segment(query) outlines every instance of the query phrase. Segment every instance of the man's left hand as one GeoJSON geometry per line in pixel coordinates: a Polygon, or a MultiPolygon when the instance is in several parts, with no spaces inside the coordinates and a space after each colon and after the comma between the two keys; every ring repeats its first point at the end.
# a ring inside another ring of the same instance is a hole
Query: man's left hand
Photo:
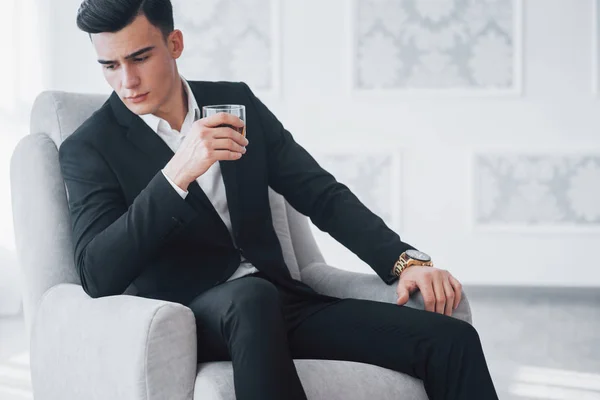
{"type": "Polygon", "coordinates": [[[462,286],[448,271],[427,266],[420,266],[414,265],[407,268],[401,273],[397,288],[398,299],[396,304],[403,305],[408,301],[411,294],[418,289],[421,291],[424,301],[426,311],[432,311],[450,316],[457,307],[461,300],[462,286]]]}

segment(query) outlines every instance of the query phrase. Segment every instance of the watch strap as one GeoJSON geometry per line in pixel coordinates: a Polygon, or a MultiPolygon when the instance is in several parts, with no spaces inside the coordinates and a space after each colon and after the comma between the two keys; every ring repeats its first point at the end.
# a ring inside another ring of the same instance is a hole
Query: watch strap
{"type": "Polygon", "coordinates": [[[400,277],[400,274],[407,268],[413,265],[433,267],[433,262],[431,261],[426,262],[417,260],[409,257],[404,251],[399,257],[394,266],[392,272],[393,275],[400,277]]]}

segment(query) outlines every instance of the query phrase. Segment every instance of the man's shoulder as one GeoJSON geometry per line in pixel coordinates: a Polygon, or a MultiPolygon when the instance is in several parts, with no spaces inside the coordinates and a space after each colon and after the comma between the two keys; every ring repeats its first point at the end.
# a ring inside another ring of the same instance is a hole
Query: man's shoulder
{"type": "Polygon", "coordinates": [[[218,97],[235,95],[239,96],[242,95],[247,96],[248,92],[248,86],[245,82],[222,81],[203,81],[189,80],[188,82],[194,93],[199,94],[204,98],[218,97]]]}
{"type": "Polygon", "coordinates": [[[109,138],[113,135],[119,135],[124,128],[118,124],[109,101],[107,101],[90,116],[71,134],[63,141],[59,148],[59,159],[61,162],[65,159],[75,159],[81,162],[93,155],[103,154],[109,151],[115,142],[109,138]]]}
{"type": "Polygon", "coordinates": [[[192,80],[188,80],[189,86],[195,86],[207,90],[243,90],[245,86],[247,86],[245,82],[225,81],[212,81],[192,80]]]}
{"type": "Polygon", "coordinates": [[[107,132],[112,132],[119,127],[113,111],[108,100],[103,105],[90,116],[70,135],[62,143],[61,147],[72,142],[86,142],[87,144],[94,145],[106,138],[107,132]]]}

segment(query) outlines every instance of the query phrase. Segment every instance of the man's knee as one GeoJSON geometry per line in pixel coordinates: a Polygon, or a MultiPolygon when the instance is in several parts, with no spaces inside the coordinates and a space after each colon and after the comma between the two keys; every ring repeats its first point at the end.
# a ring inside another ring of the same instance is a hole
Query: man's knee
{"type": "Polygon", "coordinates": [[[474,346],[472,345],[480,346],[480,340],[479,335],[475,327],[467,322],[455,318],[449,317],[441,330],[439,330],[440,335],[438,339],[457,345],[474,346]]]}
{"type": "Polygon", "coordinates": [[[274,284],[264,279],[255,277],[243,277],[240,281],[238,286],[223,316],[227,322],[232,320],[239,321],[244,319],[251,320],[259,318],[262,315],[275,312],[281,312],[279,297],[279,293],[274,284]]]}

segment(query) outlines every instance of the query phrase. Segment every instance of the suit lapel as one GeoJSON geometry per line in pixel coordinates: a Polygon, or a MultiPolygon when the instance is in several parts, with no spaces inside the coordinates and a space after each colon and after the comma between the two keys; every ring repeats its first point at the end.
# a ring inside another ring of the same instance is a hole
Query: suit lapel
{"type": "Polygon", "coordinates": [[[240,222],[240,209],[238,188],[237,179],[237,170],[235,161],[220,161],[219,163],[222,174],[225,187],[227,202],[231,220],[232,228],[235,235],[239,232],[240,222]]]}
{"type": "Polygon", "coordinates": [[[163,140],[140,118],[132,118],[129,128],[126,135],[127,139],[143,152],[151,159],[160,166],[166,165],[173,156],[173,152],[163,140]]]}

